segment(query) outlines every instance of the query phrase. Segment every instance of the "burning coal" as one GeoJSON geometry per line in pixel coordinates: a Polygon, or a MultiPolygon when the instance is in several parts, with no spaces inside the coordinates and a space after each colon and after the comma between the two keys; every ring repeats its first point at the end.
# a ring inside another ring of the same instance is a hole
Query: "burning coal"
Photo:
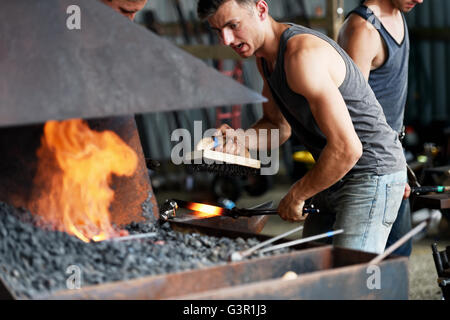
{"type": "Polygon", "coordinates": [[[104,240],[118,235],[118,231],[111,226],[109,207],[114,198],[114,191],[109,187],[112,175],[125,176],[130,176],[136,171],[138,160],[136,153],[112,131],[99,132],[91,130],[87,124],[79,118],[60,122],[50,121],[45,124],[41,146],[37,152],[39,162],[36,176],[34,180],[34,188],[32,200],[29,206],[30,210],[41,217],[43,223],[51,225],[55,230],[64,231],[81,239],[86,242],[104,240]]]}

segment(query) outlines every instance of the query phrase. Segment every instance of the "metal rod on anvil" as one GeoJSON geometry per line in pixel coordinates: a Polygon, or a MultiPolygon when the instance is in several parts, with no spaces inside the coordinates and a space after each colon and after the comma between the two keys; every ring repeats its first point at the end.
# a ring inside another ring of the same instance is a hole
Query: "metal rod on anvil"
{"type": "MultiPolygon", "coordinates": [[[[204,213],[206,217],[225,216],[234,218],[245,217],[250,217],[264,215],[275,215],[279,212],[275,209],[241,209],[237,208],[229,209],[212,205],[198,203],[175,199],[167,200],[161,207],[160,220],[166,221],[170,219],[174,219],[176,216],[176,209],[183,208],[198,212],[204,213]]],[[[320,211],[312,205],[309,207],[303,207],[303,215],[313,213],[317,213],[320,211]]]]}

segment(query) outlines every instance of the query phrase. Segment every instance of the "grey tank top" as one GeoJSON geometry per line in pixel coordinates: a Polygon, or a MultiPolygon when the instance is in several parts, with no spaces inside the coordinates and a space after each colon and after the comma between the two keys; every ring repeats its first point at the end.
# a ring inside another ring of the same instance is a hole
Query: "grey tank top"
{"type": "Polygon", "coordinates": [[[388,123],[395,131],[400,132],[402,128],[405,108],[407,97],[408,69],[410,46],[408,31],[405,18],[402,13],[405,34],[402,43],[398,43],[385,28],[381,22],[369,8],[363,4],[351,11],[349,14],[355,13],[374,25],[386,45],[388,57],[382,66],[370,72],[369,79],[369,83],[384,111],[388,123]]]}
{"type": "Polygon", "coordinates": [[[326,137],[319,128],[312,114],[308,103],[305,97],[291,90],[286,80],[284,61],[284,55],[289,39],[296,35],[303,34],[310,34],[316,36],[330,44],[342,57],[346,66],[346,73],[344,81],[339,88],[347,107],[356,132],[363,146],[363,154],[357,163],[348,174],[364,172],[383,175],[405,170],[406,164],[401,144],[398,138],[398,134],[387,124],[383,111],[372,90],[357,66],[346,53],[331,39],[319,32],[299,25],[291,24],[289,28],[284,31],[281,37],[279,50],[275,68],[270,75],[266,61],[262,58],[262,66],[264,74],[273,96],[279,108],[300,141],[313,156],[317,160],[326,144],[326,137]]]}

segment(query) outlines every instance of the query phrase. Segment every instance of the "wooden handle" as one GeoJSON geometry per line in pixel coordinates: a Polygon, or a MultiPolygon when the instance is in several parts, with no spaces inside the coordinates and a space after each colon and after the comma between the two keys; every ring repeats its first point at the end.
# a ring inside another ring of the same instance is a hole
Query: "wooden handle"
{"type": "MultiPolygon", "coordinates": [[[[197,145],[196,146],[195,150],[199,151],[200,150],[208,150],[212,151],[214,148],[216,143],[212,137],[208,137],[201,139],[197,145]]],[[[242,157],[248,158],[252,158],[248,149],[245,149],[245,155],[242,157]]],[[[243,156],[241,155],[236,155],[239,156],[243,156]]],[[[226,149],[225,152],[226,154],[226,149]]]]}

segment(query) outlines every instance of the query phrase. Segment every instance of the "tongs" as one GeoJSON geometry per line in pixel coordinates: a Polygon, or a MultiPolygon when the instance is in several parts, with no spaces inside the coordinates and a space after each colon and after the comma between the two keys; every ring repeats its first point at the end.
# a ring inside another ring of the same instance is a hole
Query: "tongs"
{"type": "MultiPolygon", "coordinates": [[[[179,208],[183,208],[203,213],[209,216],[207,217],[222,216],[230,217],[236,219],[242,217],[249,217],[265,215],[277,215],[278,213],[277,209],[257,208],[245,209],[247,208],[239,208],[235,207],[231,209],[212,205],[173,199],[169,199],[161,206],[160,215],[160,220],[167,221],[176,218],[176,212],[179,208]]],[[[313,213],[317,213],[320,211],[312,205],[303,208],[303,215],[313,213]]]]}

